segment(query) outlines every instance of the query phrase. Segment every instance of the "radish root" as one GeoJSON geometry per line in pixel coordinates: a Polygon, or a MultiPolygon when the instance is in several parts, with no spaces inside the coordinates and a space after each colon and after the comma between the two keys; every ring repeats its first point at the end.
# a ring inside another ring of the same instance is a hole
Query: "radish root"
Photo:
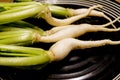
{"type": "Polygon", "coordinates": [[[101,27],[95,26],[93,26],[89,24],[83,24],[79,25],[73,25],[69,27],[66,27],[66,28],[59,31],[53,34],[46,36],[41,36],[40,42],[44,42],[49,43],[58,41],[62,39],[67,38],[74,37],[72,38],[79,37],[84,34],[88,32],[99,32],[97,31],[111,32],[120,31],[120,28],[116,29],[113,29],[103,28],[100,26],[101,27]]]}
{"type": "Polygon", "coordinates": [[[61,26],[68,25],[76,21],[89,15],[89,14],[93,9],[98,8],[102,8],[102,6],[100,5],[95,5],[91,7],[87,10],[89,11],[86,11],[86,13],[73,16],[69,18],[65,19],[59,19],[52,17],[51,12],[48,7],[47,11],[46,9],[46,12],[43,13],[42,18],[46,20],[50,25],[55,26],[61,26]]]}
{"type": "MultiPolygon", "coordinates": [[[[43,36],[41,36],[39,40],[41,41],[39,42],[47,42],[45,43],[55,42],[65,38],[68,38],[73,37],[71,38],[79,37],[84,34],[88,32],[99,32],[97,31],[111,32],[120,31],[120,28],[115,29],[105,28],[106,27],[110,25],[112,23],[110,22],[102,25],[94,25],[86,24],[74,25],[70,25],[59,27],[55,27],[45,32],[47,34],[43,36]]],[[[112,24],[113,23],[117,21],[120,17],[119,17],[114,20],[113,20],[112,24]]]]}
{"type": "MultiPolygon", "coordinates": [[[[116,28],[114,24],[113,24],[111,19],[106,15],[102,12],[96,10],[92,10],[89,14],[88,16],[94,16],[103,17],[111,22],[111,25],[115,28],[116,28]]],[[[71,16],[82,14],[84,14],[89,10],[85,8],[81,9],[72,9],[68,11],[71,13],[71,16]]]]}
{"type": "Polygon", "coordinates": [[[98,47],[108,45],[119,45],[120,43],[120,41],[113,41],[108,39],[95,41],[84,41],[72,38],[66,38],[68,39],[64,39],[57,42],[53,45],[51,47],[49,50],[52,54],[51,57],[52,55],[52,60],[57,61],[64,59],[72,50],[79,49],[85,49],[94,47],[98,47]]]}

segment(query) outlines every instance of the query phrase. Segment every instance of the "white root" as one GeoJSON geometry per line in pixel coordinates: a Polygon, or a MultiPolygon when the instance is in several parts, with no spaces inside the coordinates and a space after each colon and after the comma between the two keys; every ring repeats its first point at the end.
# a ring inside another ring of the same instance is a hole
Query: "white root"
{"type": "MultiPolygon", "coordinates": [[[[111,25],[115,28],[116,28],[114,24],[113,24],[111,19],[105,14],[102,12],[96,10],[92,10],[89,14],[88,16],[93,16],[102,17],[106,19],[111,22],[111,25]]],[[[82,14],[84,14],[89,10],[85,8],[81,8],[83,9],[69,9],[71,10],[68,9],[71,14],[71,16],[82,14]]]]}
{"type": "Polygon", "coordinates": [[[74,25],[68,25],[64,26],[54,27],[49,30],[45,31],[45,35],[49,35],[48,36],[53,34],[63,29],[65,29],[69,27],[72,27],[74,25]]]}
{"type": "Polygon", "coordinates": [[[72,50],[79,49],[85,49],[94,47],[98,47],[108,45],[120,45],[120,41],[113,41],[108,39],[95,41],[84,41],[72,38],[68,38],[61,40],[52,45],[50,49],[49,50],[50,53],[52,53],[51,57],[52,55],[52,58],[55,58],[51,60],[55,61],[58,61],[64,59],[72,50]]]}
{"type": "MultiPolygon", "coordinates": [[[[46,35],[50,35],[55,33],[59,31],[68,27],[76,26],[74,25],[67,25],[65,26],[61,26],[55,27],[47,31],[46,30],[46,35]]],[[[105,24],[101,25],[92,25],[90,26],[102,27],[103,27],[103,28],[108,26],[114,23],[120,19],[120,16],[118,17],[114,20],[111,22],[109,22],[105,24]]],[[[75,25],[78,26],[80,25],[75,25]]]]}
{"type": "Polygon", "coordinates": [[[50,25],[55,26],[61,26],[68,25],[76,21],[89,15],[90,12],[94,9],[99,7],[99,8],[103,7],[100,5],[95,5],[91,7],[87,10],[89,11],[86,11],[86,13],[73,16],[69,18],[63,19],[59,19],[52,17],[50,10],[47,10],[47,12],[43,13],[42,18],[46,20],[46,23],[47,21],[50,25]]]}
{"type": "MultiPolygon", "coordinates": [[[[68,9],[71,14],[71,16],[72,16],[85,13],[87,10],[88,12],[88,8],[81,8],[79,9],[69,9],[71,10],[68,9]]],[[[90,16],[94,16],[103,17],[105,14],[102,12],[96,10],[92,10],[89,15],[90,16]]]]}
{"type": "MultiPolygon", "coordinates": [[[[100,26],[103,27],[106,27],[114,23],[120,19],[120,17],[119,15],[116,19],[111,22],[109,22],[105,24],[104,24],[100,26]]],[[[101,25],[99,25],[95,25],[95,26],[99,26],[101,25]]],[[[116,28],[116,27],[115,26],[115,28],[116,28]]]]}
{"type": "Polygon", "coordinates": [[[41,36],[40,42],[42,42],[49,43],[58,41],[65,38],[68,38],[73,37],[71,38],[79,37],[84,34],[88,32],[96,32],[100,31],[109,32],[120,31],[120,28],[116,29],[102,28],[100,25],[100,27],[88,24],[83,24],[79,25],[73,25],[69,27],[66,27],[66,28],[59,31],[53,34],[46,36],[41,36]]]}
{"type": "MultiPolygon", "coordinates": [[[[40,42],[42,42],[49,43],[58,41],[65,38],[69,38],[73,37],[71,38],[80,37],[82,35],[86,34],[84,33],[93,32],[103,31],[106,32],[111,32],[120,31],[120,28],[115,29],[105,28],[105,27],[110,25],[110,22],[102,25],[95,25],[87,24],[73,25],[69,25],[61,27],[57,27],[50,29],[52,30],[46,31],[46,34],[48,35],[42,36],[40,38],[40,42]]],[[[120,17],[119,17],[117,18],[116,18],[113,22],[117,21],[120,17]]]]}

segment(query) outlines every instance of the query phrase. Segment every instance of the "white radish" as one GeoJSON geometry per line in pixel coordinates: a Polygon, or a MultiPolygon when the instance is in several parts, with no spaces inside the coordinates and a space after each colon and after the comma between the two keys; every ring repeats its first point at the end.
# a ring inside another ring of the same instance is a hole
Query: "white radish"
{"type": "MultiPolygon", "coordinates": [[[[105,27],[110,25],[111,23],[110,21],[109,23],[108,23],[101,25],[95,25],[87,24],[73,25],[69,25],[60,27],[56,27],[51,29],[47,31],[46,32],[47,35],[43,36],[40,36],[40,42],[50,43],[51,42],[55,42],[65,38],[68,38],[73,37],[71,38],[80,37],[82,35],[86,34],[84,33],[93,32],[103,31],[106,32],[111,32],[120,31],[120,28],[115,29],[105,28],[105,27]]],[[[112,23],[113,23],[117,21],[120,17],[119,17],[115,19],[112,23]]]]}
{"type": "Polygon", "coordinates": [[[86,13],[73,16],[69,18],[63,19],[59,19],[52,17],[51,12],[48,8],[46,11],[47,12],[43,12],[42,17],[42,18],[46,20],[46,23],[47,21],[50,25],[55,26],[61,26],[68,25],[82,18],[84,18],[89,15],[90,12],[94,9],[100,7],[98,8],[102,8],[102,6],[100,5],[95,5],[91,7],[86,11],[86,13]]]}
{"type": "MultiPolygon", "coordinates": [[[[55,15],[59,16],[70,17],[78,15],[82,14],[80,15],[86,14],[86,12],[90,9],[86,8],[79,8],[75,9],[71,8],[66,8],[61,6],[55,5],[50,5],[48,6],[52,14],[55,15]]],[[[107,17],[109,16],[102,11],[95,10],[91,10],[88,16],[91,16],[102,17],[108,20],[108,21],[112,22],[113,21],[109,18],[111,17],[107,17]]],[[[115,28],[117,28],[113,25],[115,24],[110,24],[115,28]]],[[[104,6],[103,5],[103,7],[104,7],[104,6]]]]}
{"type": "MultiPolygon", "coordinates": [[[[92,16],[103,17],[111,22],[112,21],[107,15],[102,12],[96,10],[92,10],[89,14],[89,16],[92,16]]],[[[72,15],[72,16],[80,14],[83,14],[87,12],[89,10],[87,8],[84,8],[80,9],[71,9],[70,12],[72,15]]]]}
{"type": "Polygon", "coordinates": [[[49,52],[52,54],[49,54],[51,58],[52,59],[50,60],[57,61],[64,59],[72,50],[79,49],[85,49],[94,47],[98,47],[108,45],[120,45],[120,41],[114,41],[107,39],[95,41],[84,41],[72,38],[67,38],[62,40],[61,40],[57,42],[50,47],[49,52]]]}

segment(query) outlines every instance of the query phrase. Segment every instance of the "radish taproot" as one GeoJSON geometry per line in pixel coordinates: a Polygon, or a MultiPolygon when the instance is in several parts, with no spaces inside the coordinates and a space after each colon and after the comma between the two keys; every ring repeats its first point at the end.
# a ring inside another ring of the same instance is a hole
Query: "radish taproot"
{"type": "MultiPolygon", "coordinates": [[[[79,14],[68,18],[62,19],[60,19],[52,17],[51,10],[50,12],[49,7],[46,11],[45,13],[44,11],[42,15],[40,13],[40,18],[42,16],[42,18],[46,20],[46,23],[47,21],[50,25],[55,26],[61,26],[68,25],[83,18],[87,17],[93,9],[98,8],[102,8],[102,5],[95,5],[91,7],[83,14],[79,14]]],[[[39,14],[36,16],[39,17],[39,14]]]]}
{"type": "MultiPolygon", "coordinates": [[[[83,23],[85,24],[73,25],[69,25],[65,26],[55,27],[49,30],[48,30],[45,32],[46,36],[40,36],[40,42],[50,43],[51,42],[55,42],[65,38],[68,38],[73,37],[71,38],[80,37],[82,35],[86,34],[84,33],[92,32],[96,32],[100,31],[107,32],[111,32],[120,31],[120,28],[115,29],[105,28],[107,27],[112,23],[110,22],[102,25],[95,25],[87,24],[83,23]]],[[[119,21],[120,17],[116,18],[116,19],[111,22],[113,23],[115,23],[118,19],[119,21]]],[[[39,42],[39,38],[37,38],[38,40],[39,42]]]]}
{"type": "MultiPolygon", "coordinates": [[[[86,13],[89,9],[90,8],[76,8],[78,9],[68,8],[67,6],[67,8],[60,6],[52,4],[48,4],[48,6],[53,16],[60,17],[69,17],[81,14],[81,15],[86,13]]],[[[106,19],[111,22],[113,21],[108,17],[109,16],[104,13],[104,12],[96,10],[91,10],[88,16],[91,16],[102,17],[106,19]]],[[[116,28],[114,24],[111,25],[115,28],[116,28]]],[[[104,6],[103,7],[104,9],[104,6]]]]}
{"type": "Polygon", "coordinates": [[[51,53],[51,58],[52,56],[51,60],[56,61],[58,61],[64,59],[72,50],[79,49],[85,49],[94,47],[98,47],[108,45],[120,45],[120,41],[113,41],[109,39],[100,40],[94,41],[84,41],[72,38],[65,38],[67,39],[63,39],[57,42],[53,45],[51,46],[49,50],[51,53]]]}

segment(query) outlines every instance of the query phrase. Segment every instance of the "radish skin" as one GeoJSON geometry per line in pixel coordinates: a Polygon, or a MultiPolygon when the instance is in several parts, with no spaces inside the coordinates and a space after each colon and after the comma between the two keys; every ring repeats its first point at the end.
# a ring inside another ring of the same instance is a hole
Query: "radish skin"
{"type": "MultiPolygon", "coordinates": [[[[87,8],[81,8],[75,9],[69,8],[65,8],[61,6],[53,5],[48,5],[48,6],[50,10],[53,15],[60,16],[69,17],[81,14],[81,15],[86,13],[89,9],[87,8]]],[[[111,22],[113,21],[107,16],[107,15],[100,11],[96,10],[91,10],[88,16],[93,16],[102,17],[106,19],[111,22]]],[[[114,24],[110,24],[115,28],[116,28],[114,24]]],[[[104,7],[104,6],[103,5],[103,7],[104,7]]]]}
{"type": "Polygon", "coordinates": [[[50,58],[47,51],[40,48],[36,48],[28,47],[20,46],[6,45],[2,44],[4,45],[0,45],[0,61],[0,65],[5,66],[18,67],[25,66],[23,67],[28,66],[41,65],[41,66],[47,63],[50,63],[50,58]],[[4,55],[4,57],[2,56],[1,55],[4,55]]]}
{"type": "MultiPolygon", "coordinates": [[[[88,16],[95,16],[102,17],[110,21],[112,26],[115,28],[116,28],[114,24],[112,24],[112,20],[106,15],[102,12],[96,10],[92,10],[89,14],[88,16]]],[[[70,10],[71,14],[75,15],[82,14],[83,14],[89,10],[87,9],[83,8],[85,9],[79,9],[73,10],[75,9],[70,10]]]]}
{"type": "MultiPolygon", "coordinates": [[[[96,25],[86,24],[74,25],[70,25],[59,27],[55,27],[47,31],[46,32],[47,35],[43,36],[40,36],[40,40],[39,37],[37,40],[41,42],[49,43],[58,41],[65,38],[68,38],[73,37],[71,38],[79,37],[84,34],[88,32],[99,32],[97,31],[111,32],[120,31],[120,28],[115,29],[105,28],[106,27],[110,25],[112,23],[110,21],[109,23],[108,23],[101,25],[96,25]]],[[[117,18],[112,22],[113,23],[117,21],[120,17],[117,18]]]]}
{"type": "Polygon", "coordinates": [[[97,31],[111,32],[120,31],[120,28],[116,29],[112,29],[104,28],[96,26],[93,26],[89,24],[82,24],[80,25],[73,25],[70,27],[68,27],[57,32],[51,35],[47,36],[41,36],[40,41],[41,42],[49,43],[58,41],[62,39],[67,38],[74,37],[72,38],[78,37],[88,32],[99,32],[97,31]]]}
{"type": "MultiPolygon", "coordinates": [[[[67,28],[67,27],[72,27],[72,26],[75,26],[75,25],[58,26],[46,31],[46,35],[48,35],[49,34],[50,35],[50,34],[53,34],[61,30],[67,28]]],[[[108,27],[110,25],[114,23],[120,19],[120,16],[111,22],[109,22],[105,24],[102,24],[102,25],[91,25],[91,26],[102,27],[102,28],[108,27]]],[[[90,25],[89,23],[88,25],[90,25]]],[[[78,26],[80,26],[78,25],[78,26]]],[[[76,25],[77,26],[77,25],[76,25]]],[[[115,27],[116,27],[116,26],[115,27]]]]}
{"type": "Polygon", "coordinates": [[[108,39],[95,41],[84,41],[72,38],[68,38],[61,40],[55,43],[55,44],[50,47],[49,51],[53,54],[52,58],[55,58],[51,60],[55,61],[59,61],[65,58],[72,50],[79,49],[85,49],[94,47],[98,47],[108,45],[120,45],[120,41],[113,41],[108,39]]]}
{"type": "MultiPolygon", "coordinates": [[[[63,19],[59,19],[52,17],[51,12],[49,9],[45,10],[47,11],[43,13],[42,18],[46,20],[46,23],[47,21],[50,25],[55,26],[61,26],[68,25],[78,20],[87,16],[88,16],[91,11],[92,10],[99,7],[100,8],[103,6],[99,5],[95,5],[91,7],[90,7],[86,13],[85,14],[81,14],[74,16],[73,16],[69,18],[63,19]]],[[[38,15],[37,14],[37,16],[38,16],[38,15]]],[[[41,16],[41,15],[40,14],[40,16],[41,16]]]]}
{"type": "MultiPolygon", "coordinates": [[[[86,13],[89,9],[88,8],[78,8],[79,9],[65,8],[60,6],[56,6],[56,5],[48,5],[48,6],[52,14],[56,15],[61,16],[61,15],[66,17],[66,16],[75,16],[75,15],[83,14],[86,13]],[[64,14],[63,13],[64,12],[64,14]],[[64,15],[65,14],[65,15],[64,15]]],[[[97,10],[93,10],[89,13],[89,16],[98,16],[98,17],[103,17],[109,20],[109,21],[111,21],[111,19],[106,15],[103,12],[100,11],[97,11],[97,10]]],[[[104,6],[103,7],[104,7],[104,6]]]]}
{"type": "MultiPolygon", "coordinates": [[[[75,25],[58,26],[51,29],[50,30],[46,31],[46,36],[48,34],[50,35],[51,34],[58,32],[59,31],[68,27],[76,26],[75,25]]],[[[102,24],[102,25],[91,25],[91,26],[102,27],[102,28],[108,27],[110,25],[114,23],[120,19],[120,16],[111,22],[109,22],[105,24],[102,24]]],[[[90,24],[88,24],[89,26],[90,24]]],[[[77,25],[76,25],[77,26],[77,25]]],[[[79,25],[78,25],[79,26],[79,25]]]]}

